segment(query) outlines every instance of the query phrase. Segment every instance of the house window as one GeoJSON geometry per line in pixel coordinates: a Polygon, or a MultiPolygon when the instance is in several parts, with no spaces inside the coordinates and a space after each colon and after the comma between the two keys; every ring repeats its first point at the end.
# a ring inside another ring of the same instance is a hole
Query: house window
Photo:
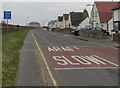
{"type": "Polygon", "coordinates": [[[98,12],[96,10],[95,15],[96,18],[98,16],[98,12]]]}
{"type": "Polygon", "coordinates": [[[118,23],[114,23],[114,30],[118,30],[119,29],[118,25],[120,25],[118,23]]]}

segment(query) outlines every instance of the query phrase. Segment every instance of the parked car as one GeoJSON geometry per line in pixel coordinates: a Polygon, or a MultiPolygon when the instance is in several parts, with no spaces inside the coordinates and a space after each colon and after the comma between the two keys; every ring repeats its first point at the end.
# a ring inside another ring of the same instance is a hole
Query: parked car
{"type": "Polygon", "coordinates": [[[75,36],[79,36],[79,34],[80,28],[79,30],[75,30],[74,34],[75,36]]]}
{"type": "Polygon", "coordinates": [[[78,31],[79,36],[88,36],[88,28],[81,28],[79,32],[78,31]]]}
{"type": "Polygon", "coordinates": [[[72,31],[69,33],[72,34],[76,36],[80,35],[77,33],[81,30],[79,29],[72,31]]]}
{"type": "Polygon", "coordinates": [[[92,31],[90,30],[94,31],[98,31],[102,32],[104,36],[109,35],[109,32],[108,31],[98,27],[93,27],[88,30],[92,31]]]}

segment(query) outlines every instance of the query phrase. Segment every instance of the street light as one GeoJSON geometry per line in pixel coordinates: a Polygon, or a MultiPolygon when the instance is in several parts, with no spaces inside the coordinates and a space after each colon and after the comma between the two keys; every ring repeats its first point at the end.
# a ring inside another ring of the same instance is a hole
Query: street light
{"type": "Polygon", "coordinates": [[[31,17],[27,17],[26,20],[26,25],[27,27],[27,22],[28,18],[29,18],[31,17]]]}

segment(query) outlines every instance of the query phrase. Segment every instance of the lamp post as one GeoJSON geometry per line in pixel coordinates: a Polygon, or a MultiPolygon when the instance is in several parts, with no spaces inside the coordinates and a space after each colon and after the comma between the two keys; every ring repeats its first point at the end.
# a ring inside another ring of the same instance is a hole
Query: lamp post
{"type": "Polygon", "coordinates": [[[27,20],[31,17],[27,17],[26,20],[26,27],[27,25],[27,20]]]}

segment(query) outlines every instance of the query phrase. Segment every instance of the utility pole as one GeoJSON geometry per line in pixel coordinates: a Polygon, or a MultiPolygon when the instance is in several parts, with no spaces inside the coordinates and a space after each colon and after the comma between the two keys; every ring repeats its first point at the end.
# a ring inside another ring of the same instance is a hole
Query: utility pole
{"type": "Polygon", "coordinates": [[[31,17],[27,17],[26,20],[26,25],[27,27],[27,22],[28,18],[29,18],[31,17]]]}

